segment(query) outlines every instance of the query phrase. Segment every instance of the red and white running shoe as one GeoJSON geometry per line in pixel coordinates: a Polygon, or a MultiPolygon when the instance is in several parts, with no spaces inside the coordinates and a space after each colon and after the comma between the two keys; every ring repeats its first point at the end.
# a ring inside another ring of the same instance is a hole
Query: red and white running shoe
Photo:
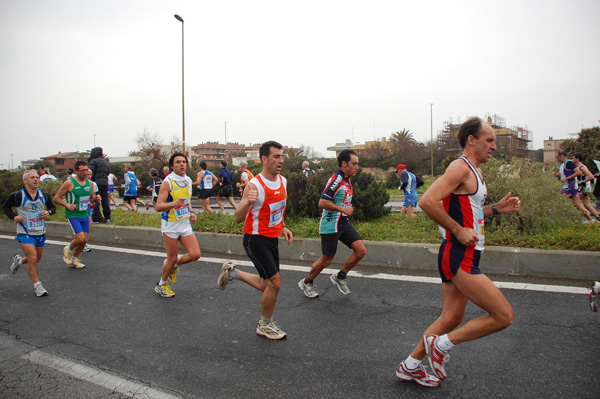
{"type": "Polygon", "coordinates": [[[442,380],[448,378],[445,370],[445,365],[450,359],[449,351],[443,351],[438,348],[437,343],[440,337],[436,335],[429,335],[427,336],[423,336],[423,341],[427,355],[429,355],[429,363],[434,373],[442,380]]]}
{"type": "Polygon", "coordinates": [[[422,364],[417,368],[413,370],[408,370],[404,362],[401,362],[397,369],[396,374],[397,378],[407,381],[415,380],[419,384],[428,387],[439,387],[442,381],[435,376],[431,375],[427,373],[425,368],[422,364]]]}

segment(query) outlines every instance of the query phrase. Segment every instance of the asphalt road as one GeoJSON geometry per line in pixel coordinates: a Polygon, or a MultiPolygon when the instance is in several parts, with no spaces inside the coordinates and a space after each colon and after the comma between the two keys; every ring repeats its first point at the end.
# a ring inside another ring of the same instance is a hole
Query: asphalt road
{"type": "MultiPolygon", "coordinates": [[[[600,357],[600,314],[591,312],[582,288],[567,289],[566,293],[543,292],[520,289],[502,289],[515,309],[515,323],[505,331],[454,347],[447,369],[449,376],[440,388],[428,388],[395,379],[395,366],[408,355],[424,330],[440,313],[440,284],[406,280],[406,276],[352,276],[348,282],[353,294],[345,297],[329,284],[327,274],[315,280],[319,299],[306,299],[296,285],[309,265],[286,267],[281,271],[283,284],[274,318],[289,337],[281,341],[270,341],[254,332],[260,313],[260,292],[236,280],[222,292],[215,287],[221,260],[213,258],[183,267],[174,286],[176,298],[161,298],[153,291],[163,260],[162,253],[96,248],[81,257],[88,267],[79,271],[63,265],[60,245],[54,241],[47,243],[39,274],[50,296],[38,298],[33,295],[32,284],[24,268],[14,275],[9,272],[10,257],[19,250],[16,241],[0,237],[0,252],[3,262],[0,272],[0,398],[123,398],[127,397],[242,398],[477,398],[600,398],[600,376],[597,362],[600,357]]],[[[465,315],[468,320],[483,313],[470,304],[465,315]]],[[[254,268],[240,266],[248,272],[254,268]]]]}

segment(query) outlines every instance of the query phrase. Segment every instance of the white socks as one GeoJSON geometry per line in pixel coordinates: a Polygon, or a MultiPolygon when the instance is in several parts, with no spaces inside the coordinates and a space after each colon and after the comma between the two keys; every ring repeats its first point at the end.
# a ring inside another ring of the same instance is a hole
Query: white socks
{"type": "Polygon", "coordinates": [[[406,359],[405,359],[404,363],[409,370],[414,370],[418,368],[421,365],[422,361],[417,359],[415,359],[410,356],[406,359]]]}
{"type": "Polygon", "coordinates": [[[445,335],[440,336],[437,342],[437,348],[443,351],[447,351],[451,349],[454,345],[448,338],[448,334],[443,334],[445,335]]]}

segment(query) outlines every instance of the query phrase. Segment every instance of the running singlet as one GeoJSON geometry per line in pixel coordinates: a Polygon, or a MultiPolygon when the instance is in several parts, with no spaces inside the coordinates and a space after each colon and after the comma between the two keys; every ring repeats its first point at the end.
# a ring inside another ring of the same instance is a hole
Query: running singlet
{"type": "Polygon", "coordinates": [[[591,180],[584,183],[582,182],[588,178],[586,174],[587,167],[583,164],[580,168],[582,174],[577,177],[578,181],[579,191],[582,192],[587,193],[592,192],[591,184],[591,180]]]}
{"type": "Polygon", "coordinates": [[[282,233],[286,204],[287,195],[286,190],[287,181],[283,176],[279,175],[277,181],[269,181],[260,174],[252,179],[248,184],[253,184],[257,187],[258,193],[257,199],[250,209],[247,216],[243,229],[244,233],[251,235],[260,235],[265,237],[274,238],[279,237],[282,233]]]}
{"type": "Polygon", "coordinates": [[[65,199],[68,204],[74,204],[77,206],[75,210],[71,211],[65,208],[65,214],[66,218],[79,218],[88,217],[89,215],[90,198],[92,189],[89,181],[87,178],[83,185],[79,184],[75,178],[71,177],[71,180],[74,186],[72,190],[66,194],[65,199]]]}
{"type": "Polygon", "coordinates": [[[416,183],[416,178],[414,174],[406,170],[402,175],[400,179],[402,188],[404,186],[403,190],[405,199],[415,200],[415,202],[418,198],[416,183]]]}
{"type": "Polygon", "coordinates": [[[20,204],[16,206],[17,215],[22,216],[22,221],[17,226],[17,234],[36,236],[40,236],[44,235],[46,231],[45,226],[45,222],[42,216],[42,211],[46,210],[46,199],[42,190],[38,189],[36,198],[32,200],[24,189],[20,189],[21,195],[22,198],[20,204]]]}
{"type": "MultiPolygon", "coordinates": [[[[243,172],[241,176],[241,182],[242,184],[247,183],[254,177],[252,173],[250,170],[246,170],[246,172],[243,172]]],[[[243,194],[244,189],[240,188],[240,192],[242,196],[243,194]]]]}
{"type": "Polygon", "coordinates": [[[114,185],[114,178],[115,178],[114,174],[110,173],[108,176],[108,185],[114,185]]]}
{"type": "Polygon", "coordinates": [[[213,183],[212,174],[211,172],[206,170],[206,171],[202,172],[204,173],[204,177],[202,181],[201,189],[212,189],[213,187],[213,183]]]}
{"type": "MultiPolygon", "coordinates": [[[[484,251],[484,224],[483,207],[487,194],[487,189],[485,183],[480,177],[476,170],[472,165],[464,156],[458,158],[465,161],[474,173],[477,183],[477,190],[472,194],[456,194],[452,193],[443,200],[443,206],[450,217],[463,227],[473,229],[477,232],[479,239],[475,244],[475,250],[484,251]]],[[[446,231],[442,226],[439,226],[439,231],[445,239],[456,245],[464,246],[450,231],[446,231]]]]}
{"type": "Polygon", "coordinates": [[[137,179],[133,171],[131,171],[124,174],[125,190],[124,195],[127,196],[137,196],[137,179]]]}
{"type": "Polygon", "coordinates": [[[230,172],[227,168],[221,168],[219,174],[219,180],[222,184],[223,186],[230,185],[231,185],[232,181],[232,176],[230,172]]]}
{"type": "MultiPolygon", "coordinates": [[[[351,205],[353,190],[350,179],[341,169],[329,178],[325,189],[320,198],[331,201],[336,205],[347,207],[351,205]]],[[[319,225],[319,234],[330,234],[339,232],[346,228],[349,224],[348,216],[342,212],[323,209],[319,225]]]]}
{"type": "MultiPolygon", "coordinates": [[[[560,179],[567,178],[573,175],[577,166],[572,160],[568,160],[561,164],[559,168],[560,179]]],[[[569,179],[565,182],[561,182],[561,189],[578,189],[577,178],[572,178],[574,179],[569,179]]]]}
{"type": "Polygon", "coordinates": [[[152,189],[152,196],[153,200],[157,198],[160,191],[160,188],[162,184],[162,180],[161,179],[157,177],[153,177],[150,181],[149,185],[152,189]]]}
{"type": "Polygon", "coordinates": [[[164,179],[163,184],[168,184],[170,188],[166,203],[177,201],[180,198],[184,198],[185,202],[183,206],[174,208],[163,212],[161,217],[162,219],[170,222],[175,221],[179,221],[189,219],[191,215],[191,207],[190,202],[192,190],[192,183],[190,178],[186,176],[183,178],[173,178],[171,174],[164,179]]]}

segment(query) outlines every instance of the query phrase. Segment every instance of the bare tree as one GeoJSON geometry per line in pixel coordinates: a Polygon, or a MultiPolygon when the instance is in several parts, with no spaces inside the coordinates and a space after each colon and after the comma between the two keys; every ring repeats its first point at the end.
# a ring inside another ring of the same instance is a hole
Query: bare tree
{"type": "Polygon", "coordinates": [[[372,159],[378,162],[392,158],[392,151],[390,147],[383,142],[377,141],[365,148],[365,157],[372,159]]]}
{"type": "Polygon", "coordinates": [[[302,154],[308,159],[317,158],[323,156],[319,152],[315,151],[314,147],[301,144],[299,148],[302,154]]]}
{"type": "Polygon", "coordinates": [[[138,134],[136,140],[139,150],[136,155],[140,156],[142,158],[142,162],[148,166],[160,166],[168,164],[168,160],[171,154],[171,151],[164,151],[162,139],[158,133],[152,133],[145,127],[142,132],[138,134]]]}

